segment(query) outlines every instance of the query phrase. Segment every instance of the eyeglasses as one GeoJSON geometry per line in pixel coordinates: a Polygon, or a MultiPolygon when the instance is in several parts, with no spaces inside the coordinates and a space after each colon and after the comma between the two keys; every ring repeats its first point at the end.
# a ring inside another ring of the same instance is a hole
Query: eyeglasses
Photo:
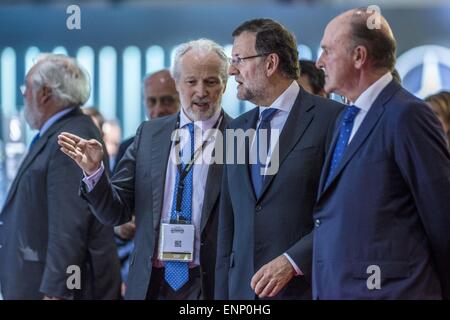
{"type": "Polygon", "coordinates": [[[167,106],[172,104],[176,102],[177,97],[173,95],[167,95],[158,97],[153,96],[147,97],[147,102],[150,107],[153,106],[155,106],[158,102],[158,100],[161,105],[167,106]]]}
{"type": "Polygon", "coordinates": [[[239,57],[229,58],[229,64],[235,66],[243,64],[244,59],[245,60],[269,55],[271,53],[262,53],[264,54],[260,54],[251,56],[243,57],[239,57]]]}

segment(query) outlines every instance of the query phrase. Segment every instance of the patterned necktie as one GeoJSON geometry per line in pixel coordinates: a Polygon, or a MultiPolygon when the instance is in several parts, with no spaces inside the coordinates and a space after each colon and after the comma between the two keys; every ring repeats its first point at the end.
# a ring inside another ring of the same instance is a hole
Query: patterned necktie
{"type": "Polygon", "coordinates": [[[361,109],[353,105],[351,105],[346,107],[340,126],[338,139],[336,143],[326,182],[325,186],[328,186],[337,169],[339,164],[342,159],[350,138],[356,116],[361,109]]]}
{"type": "MultiPolygon", "coordinates": [[[[165,264],[165,280],[175,292],[178,290],[189,280],[189,262],[173,261],[167,261],[165,264]]],[[[192,218],[192,204],[193,182],[193,175],[194,165],[184,179],[184,186],[182,195],[181,208],[179,215],[181,217],[188,223],[190,223],[192,218]]],[[[180,172],[177,170],[171,214],[171,219],[172,221],[177,219],[176,201],[180,177],[180,172]]],[[[191,155],[194,151],[194,123],[190,123],[185,126],[188,128],[190,136],[190,149],[191,155]]],[[[191,156],[186,162],[186,157],[182,157],[182,172],[191,158],[191,156]]],[[[189,146],[185,146],[183,149],[189,151],[189,146]]]]}
{"type": "Polygon", "coordinates": [[[256,164],[250,164],[250,169],[252,182],[256,197],[259,197],[264,179],[265,176],[261,174],[267,163],[263,163],[260,158],[260,147],[264,147],[264,144],[262,140],[264,138],[264,134],[261,134],[261,130],[267,130],[265,148],[268,155],[270,140],[271,127],[270,122],[271,120],[278,110],[274,108],[266,108],[261,114],[261,119],[258,127],[256,131],[256,164]]]}
{"type": "Polygon", "coordinates": [[[29,150],[31,150],[31,149],[39,139],[40,137],[40,132],[38,132],[33,138],[29,146],[29,150]]]}

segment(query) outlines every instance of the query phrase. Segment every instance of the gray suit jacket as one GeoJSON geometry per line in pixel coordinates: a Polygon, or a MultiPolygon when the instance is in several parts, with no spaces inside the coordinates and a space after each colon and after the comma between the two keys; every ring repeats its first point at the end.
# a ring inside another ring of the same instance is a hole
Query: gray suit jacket
{"type": "Polygon", "coordinates": [[[113,239],[113,229],[100,224],[91,213],[86,202],[79,198],[78,193],[79,180],[82,176],[82,172],[74,161],[61,152],[57,143],[57,135],[64,130],[88,138],[101,139],[99,131],[88,116],[83,115],[79,108],[75,108],[52,125],[35,144],[25,158],[11,187],[0,216],[3,223],[0,227],[0,281],[4,299],[41,299],[44,294],[69,299],[119,299],[120,287],[119,263],[113,239]],[[80,266],[81,275],[81,289],[68,290],[66,282],[71,273],[67,273],[67,268],[72,265],[80,266]]]}
{"type": "MultiPolygon", "coordinates": [[[[250,178],[248,160],[244,164],[227,164],[224,169],[219,220],[215,299],[255,299],[255,294],[250,286],[252,276],[265,264],[286,252],[294,261],[305,275],[294,278],[276,298],[286,299],[311,298],[310,279],[311,275],[313,219],[312,214],[318,188],[320,174],[328,144],[331,139],[335,120],[342,107],[339,103],[312,95],[301,89],[279,138],[279,169],[277,173],[265,178],[260,197],[256,198],[250,178]]],[[[260,110],[255,108],[234,120],[228,127],[235,129],[240,128],[245,131],[251,128],[255,129],[260,110]]],[[[246,153],[248,158],[248,145],[245,145],[246,153]]]]}
{"type": "MultiPolygon", "coordinates": [[[[165,177],[171,144],[171,135],[176,126],[177,114],[145,122],[139,127],[134,141],[118,164],[114,175],[111,179],[104,174],[93,190],[87,194],[82,183],[81,193],[90,203],[97,217],[104,223],[110,225],[120,225],[130,220],[134,212],[136,220],[135,248],[131,259],[126,294],[126,299],[145,299],[149,287],[152,268],[152,259],[157,241],[156,237],[160,222],[164,193],[165,177]]],[[[200,259],[202,279],[202,294],[205,299],[212,299],[214,290],[214,276],[216,252],[216,240],[218,217],[218,206],[222,173],[222,165],[214,164],[209,167],[206,186],[206,190],[201,221],[201,244],[200,259]]],[[[226,114],[219,129],[223,130],[230,119],[226,114]]]]}

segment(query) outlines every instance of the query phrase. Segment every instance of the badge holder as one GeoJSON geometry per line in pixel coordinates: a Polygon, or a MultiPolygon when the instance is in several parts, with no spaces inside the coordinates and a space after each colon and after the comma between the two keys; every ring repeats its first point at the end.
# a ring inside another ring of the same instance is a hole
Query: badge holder
{"type": "Polygon", "coordinates": [[[168,223],[161,223],[159,244],[158,253],[158,259],[161,261],[174,261],[189,262],[193,261],[195,230],[194,225],[187,223],[187,221],[179,219],[181,220],[173,220],[168,223]]]}

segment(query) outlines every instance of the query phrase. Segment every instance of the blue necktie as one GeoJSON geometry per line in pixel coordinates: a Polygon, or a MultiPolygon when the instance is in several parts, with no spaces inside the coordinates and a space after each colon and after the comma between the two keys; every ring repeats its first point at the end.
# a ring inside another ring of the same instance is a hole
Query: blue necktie
{"type": "Polygon", "coordinates": [[[351,105],[346,107],[340,126],[338,139],[336,143],[331,162],[325,186],[326,186],[331,182],[331,178],[333,177],[338,166],[341,161],[349,141],[353,127],[356,116],[361,109],[353,105],[351,105]]]}
{"type": "Polygon", "coordinates": [[[250,165],[251,171],[251,176],[252,182],[256,197],[259,197],[264,179],[265,176],[260,173],[266,165],[266,163],[262,163],[260,157],[260,152],[259,150],[262,144],[263,135],[259,136],[262,129],[267,130],[267,139],[265,145],[267,150],[263,150],[268,152],[269,150],[271,127],[270,122],[273,117],[278,110],[274,108],[268,108],[261,112],[261,119],[258,127],[256,131],[256,153],[257,151],[256,159],[256,163],[250,165]]]}
{"type": "MultiPolygon", "coordinates": [[[[179,290],[189,279],[189,262],[173,261],[169,261],[165,263],[165,280],[171,287],[175,291],[179,290]]],[[[184,185],[182,197],[181,208],[179,215],[181,217],[188,223],[190,223],[192,216],[192,204],[193,182],[193,172],[194,168],[193,165],[191,169],[184,179],[184,185]]],[[[171,214],[171,220],[176,220],[177,218],[176,202],[178,186],[179,186],[180,174],[179,170],[177,170],[171,214]]],[[[185,126],[188,128],[190,136],[190,149],[191,155],[194,151],[194,123],[190,123],[185,126]]],[[[182,172],[189,161],[190,161],[191,157],[189,157],[189,160],[182,160],[182,172]]],[[[185,146],[183,150],[189,150],[189,146],[185,146]]],[[[186,157],[182,157],[182,159],[186,159],[186,157]]]]}
{"type": "Polygon", "coordinates": [[[31,149],[38,140],[39,140],[40,136],[40,132],[38,132],[33,138],[29,146],[29,150],[31,150],[31,149]]]}

